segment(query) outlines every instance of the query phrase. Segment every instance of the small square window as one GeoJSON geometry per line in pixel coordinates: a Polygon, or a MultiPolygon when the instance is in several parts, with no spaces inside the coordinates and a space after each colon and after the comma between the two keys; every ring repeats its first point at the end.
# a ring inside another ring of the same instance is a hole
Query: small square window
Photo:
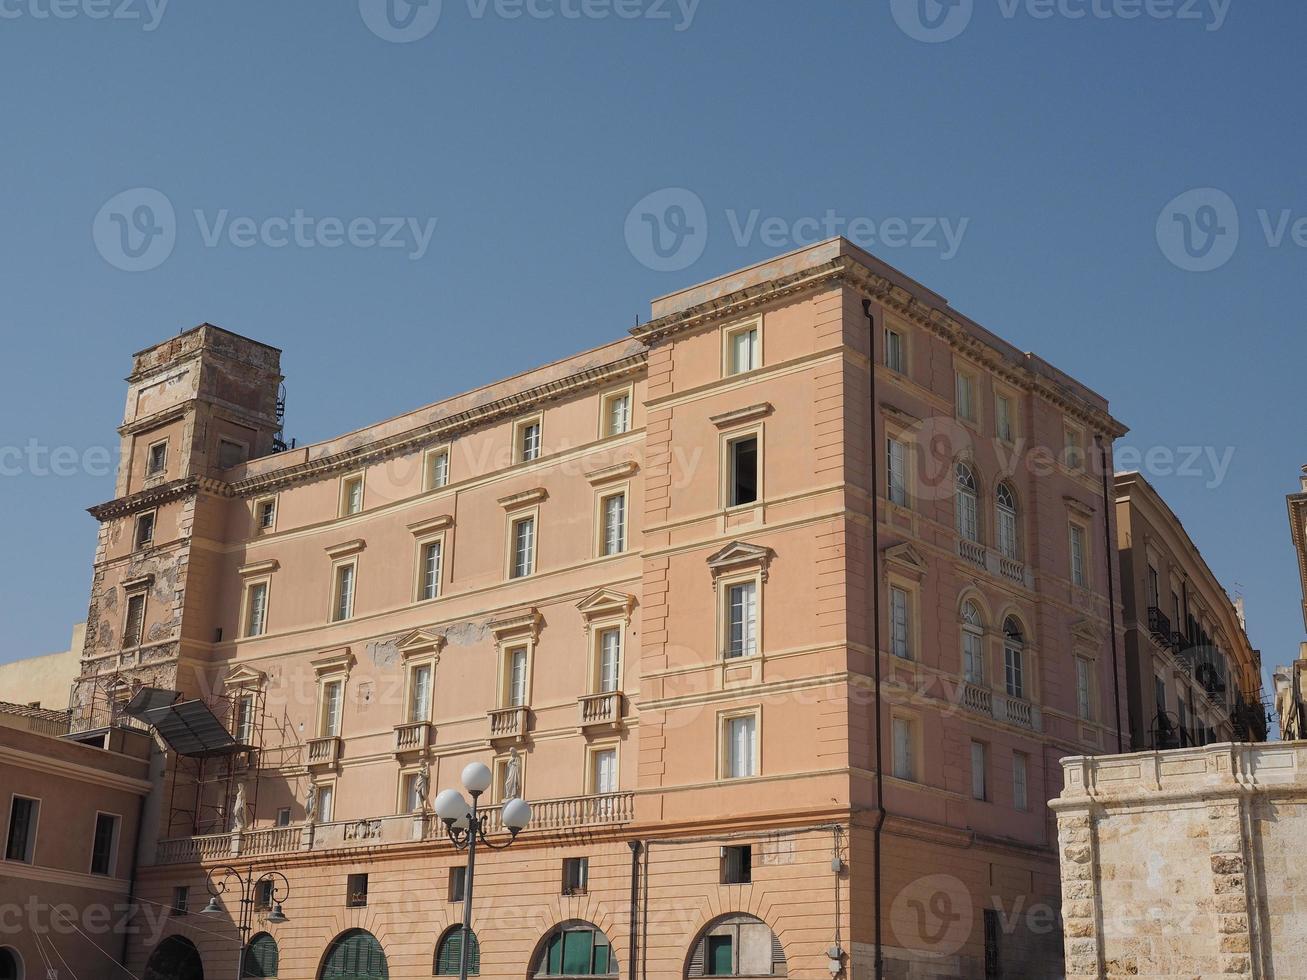
{"type": "Polygon", "coordinates": [[[726,375],[742,374],[759,368],[762,362],[761,347],[761,332],[758,324],[754,323],[726,331],[725,342],[726,375]]]}
{"type": "Polygon", "coordinates": [[[269,498],[257,502],[255,510],[255,520],[256,528],[260,531],[270,531],[274,529],[276,521],[276,498],[269,498]]]}
{"type": "Polygon", "coordinates": [[[175,916],[180,916],[188,914],[189,910],[189,886],[175,886],[173,889],[170,913],[175,916]]]}
{"type": "Polygon", "coordinates": [[[732,507],[753,504],[758,500],[758,435],[750,435],[728,441],[728,506],[732,507]]]}
{"type": "Polygon", "coordinates": [[[134,549],[139,550],[151,546],[154,542],[156,515],[154,511],[137,515],[134,533],[134,549]]]}
{"type": "Polygon", "coordinates": [[[607,394],[602,400],[602,410],[601,429],[602,435],[606,437],[624,434],[630,430],[631,424],[631,395],[629,390],[607,394]]]}
{"type": "Polygon", "coordinates": [[[276,811],[275,822],[275,826],[280,827],[290,826],[292,811],[290,807],[281,807],[276,811]]]}
{"type": "Polygon", "coordinates": [[[352,874],[348,876],[347,883],[346,907],[351,908],[367,907],[368,901],[368,874],[352,874]]]}
{"type": "Polygon", "coordinates": [[[166,440],[151,445],[148,450],[147,465],[147,476],[155,476],[163,473],[166,467],[168,444],[166,440]]]}
{"type": "Polygon", "coordinates": [[[726,846],[721,849],[722,859],[722,883],[727,884],[751,884],[752,849],[750,844],[742,846],[726,846]]]}
{"type": "Polygon", "coordinates": [[[588,879],[588,858],[583,857],[564,858],[562,872],[562,894],[568,896],[585,895],[587,891],[588,879]]]}
{"type": "Polygon", "coordinates": [[[448,901],[453,902],[464,902],[467,870],[466,866],[457,866],[449,868],[448,881],[448,901]]]}

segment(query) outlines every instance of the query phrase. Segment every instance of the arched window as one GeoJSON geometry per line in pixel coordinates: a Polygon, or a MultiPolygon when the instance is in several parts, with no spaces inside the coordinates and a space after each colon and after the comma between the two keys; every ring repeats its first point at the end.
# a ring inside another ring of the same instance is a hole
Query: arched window
{"type": "Polygon", "coordinates": [[[326,954],[319,975],[319,980],[389,980],[388,966],[385,954],[378,940],[370,932],[355,929],[343,933],[333,941],[326,954]]]}
{"type": "Polygon", "coordinates": [[[613,957],[610,943],[602,930],[592,924],[580,920],[556,925],[541,942],[532,974],[536,977],[615,977],[618,973],[618,965],[613,957]]]}
{"type": "Polygon", "coordinates": [[[201,957],[195,945],[188,939],[175,935],[169,937],[156,946],[148,959],[142,980],[203,980],[204,972],[201,957]]]}
{"type": "Polygon", "coordinates": [[[956,490],[956,524],[958,532],[964,539],[980,543],[980,531],[977,506],[977,483],[974,472],[968,464],[959,461],[955,466],[956,490]]]}
{"type": "Polygon", "coordinates": [[[766,923],[754,916],[745,914],[731,914],[713,921],[701,933],[692,946],[686,970],[687,978],[723,976],[730,977],[783,977],[787,975],[786,957],[778,938],[766,923]]]}
{"type": "Polygon", "coordinates": [[[279,961],[279,951],[276,941],[267,932],[256,935],[250,942],[243,957],[241,978],[274,978],[278,977],[279,961]]]}
{"type": "Polygon", "coordinates": [[[1006,692],[1010,697],[1023,699],[1026,697],[1025,688],[1024,637],[1020,622],[1014,617],[1008,616],[1004,623],[1004,663],[1006,692]]]}
{"type": "MultiPolygon", "coordinates": [[[[463,936],[463,929],[461,925],[455,925],[446,930],[437,945],[433,972],[434,976],[459,976],[461,967],[461,955],[463,936]]],[[[468,954],[468,975],[479,975],[479,943],[474,931],[469,931],[468,954]]]]}
{"type": "Polygon", "coordinates": [[[1008,483],[1000,483],[996,491],[997,533],[999,551],[1004,557],[1015,560],[1018,556],[1017,515],[1016,499],[1008,483]]]}
{"type": "Polygon", "coordinates": [[[964,603],[962,611],[962,646],[964,679],[969,683],[980,684],[984,683],[983,620],[979,608],[974,601],[969,600],[964,603]]]}

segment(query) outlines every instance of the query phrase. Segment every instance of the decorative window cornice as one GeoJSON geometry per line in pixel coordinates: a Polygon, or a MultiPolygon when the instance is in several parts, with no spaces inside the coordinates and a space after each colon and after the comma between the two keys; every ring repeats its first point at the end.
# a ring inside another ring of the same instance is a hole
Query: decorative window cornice
{"type": "Polygon", "coordinates": [[[588,623],[596,619],[614,615],[621,615],[629,626],[636,600],[634,596],[609,589],[601,589],[593,593],[577,604],[577,608],[588,623]]]}
{"type": "Polygon", "coordinates": [[[241,578],[273,573],[279,569],[279,562],[275,559],[270,559],[262,561],[248,564],[238,567],[238,574],[241,578]]]}
{"type": "Polygon", "coordinates": [[[924,576],[928,570],[928,563],[918,550],[912,545],[908,543],[903,543],[883,549],[883,555],[887,564],[895,565],[910,571],[919,577],[924,576]]]}
{"type": "Polygon", "coordinates": [[[1092,519],[1095,513],[1095,509],[1092,505],[1071,496],[1064,496],[1063,499],[1066,506],[1070,511],[1086,519],[1092,519]]]}
{"type": "Polygon", "coordinates": [[[593,486],[632,477],[639,469],[638,462],[630,460],[586,473],[586,478],[593,486]]]}
{"type": "Polygon", "coordinates": [[[775,408],[768,402],[764,402],[712,416],[708,420],[718,428],[723,429],[744,424],[764,418],[772,414],[775,408]]]}
{"type": "Polygon", "coordinates": [[[324,549],[329,556],[334,559],[339,559],[362,552],[366,546],[364,539],[354,539],[349,541],[344,542],[328,547],[324,549]]]}
{"type": "Polygon", "coordinates": [[[908,427],[919,424],[922,420],[916,416],[887,402],[881,402],[879,406],[883,415],[903,426],[908,427]]]}
{"type": "Polygon", "coordinates": [[[488,626],[497,641],[520,638],[538,639],[539,633],[543,625],[543,618],[537,608],[531,607],[488,622],[488,626]]]}
{"type": "Polygon", "coordinates": [[[542,502],[548,498],[548,492],[543,486],[525,491],[500,498],[497,502],[506,510],[513,510],[522,508],[542,502]]]}
{"type": "Polygon", "coordinates": [[[723,575],[740,571],[755,569],[760,573],[762,582],[766,583],[769,576],[769,566],[776,553],[771,548],[737,541],[726,546],[708,558],[707,563],[715,589],[719,578],[723,575]]]}
{"type": "Polygon", "coordinates": [[[121,585],[125,593],[132,593],[146,590],[150,588],[154,581],[154,576],[152,572],[147,574],[123,580],[121,585]]]}
{"type": "Polygon", "coordinates": [[[341,673],[348,675],[357,661],[350,649],[346,647],[331,654],[312,660],[311,665],[318,677],[341,673]]]}
{"type": "Polygon", "coordinates": [[[412,631],[399,639],[396,645],[402,659],[406,660],[413,657],[424,654],[434,654],[438,656],[446,642],[446,638],[443,634],[421,628],[412,631]]]}
{"type": "Polygon", "coordinates": [[[419,536],[444,530],[452,526],[454,521],[452,515],[443,515],[407,525],[407,529],[415,536],[419,536]]]}
{"type": "Polygon", "coordinates": [[[268,676],[263,672],[247,665],[240,665],[227,673],[224,678],[224,686],[229,689],[255,689],[262,688],[266,682],[268,676]]]}

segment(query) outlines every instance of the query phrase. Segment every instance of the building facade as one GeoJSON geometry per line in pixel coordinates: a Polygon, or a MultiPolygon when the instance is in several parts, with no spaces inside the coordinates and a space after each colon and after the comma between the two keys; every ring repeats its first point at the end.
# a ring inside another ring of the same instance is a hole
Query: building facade
{"type": "Polygon", "coordinates": [[[118,733],[105,748],[59,738],[68,730],[66,713],[0,704],[0,827],[4,849],[0,863],[0,979],[31,980],[44,977],[111,977],[128,954],[129,923],[135,920],[143,938],[152,943],[163,939],[163,931],[151,934],[149,924],[166,925],[164,916],[133,915],[132,886],[144,802],[151,789],[151,741],[138,733],[118,733]]]}
{"type": "Polygon", "coordinates": [[[1126,688],[1133,750],[1166,749],[1235,741],[1264,741],[1267,736],[1267,717],[1262,701],[1261,657],[1247,637],[1241,609],[1233,603],[1172,510],[1141,474],[1130,472],[1115,475],[1118,541],[1126,633],[1126,688]]]}
{"type": "Polygon", "coordinates": [[[85,630],[85,623],[78,623],[73,627],[69,648],[65,651],[20,659],[0,664],[0,702],[16,703],[42,707],[63,711],[67,709],[71,689],[80,672],[85,630]]]}
{"type": "Polygon", "coordinates": [[[1122,428],[1101,396],[959,314],[943,299],[843,240],[830,241],[662,298],[633,336],[319,444],[288,449],[279,441],[279,352],[207,324],[135,355],[116,498],[92,510],[101,523],[83,666],[72,704],[75,728],[87,733],[195,712],[218,722],[217,740],[171,741],[137,889],[147,908],[182,908],[162,942],[133,944],[126,965],[146,978],[225,971],[241,954],[229,895],[218,918],[194,912],[217,866],[284,872],[289,895],[259,895],[250,971],[288,977],[418,977],[455,971],[463,860],[428,812],[429,794],[454,785],[468,761],[493,765],[492,804],[518,793],[534,804],[534,823],[511,848],[477,861],[474,962],[480,976],[873,976],[878,945],[890,977],[1058,976],[1062,965],[1056,830],[1045,804],[1062,790],[1061,757],[1116,749],[1128,740],[1121,637],[1112,631],[1113,505],[1101,478],[1122,428]],[[289,921],[267,921],[276,898],[289,921]]]}

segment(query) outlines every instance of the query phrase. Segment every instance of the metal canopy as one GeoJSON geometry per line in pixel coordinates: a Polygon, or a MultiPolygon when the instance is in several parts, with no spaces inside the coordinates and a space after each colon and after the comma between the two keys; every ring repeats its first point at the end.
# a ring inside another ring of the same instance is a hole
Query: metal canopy
{"type": "Polygon", "coordinates": [[[171,705],[181,697],[180,692],[152,687],[141,687],[131,698],[123,709],[124,713],[137,719],[145,720],[146,711],[171,705]]]}
{"type": "Polygon", "coordinates": [[[192,700],[148,709],[144,713],[144,717],[173,750],[183,756],[196,757],[229,755],[244,749],[217,719],[204,702],[192,700]]]}

